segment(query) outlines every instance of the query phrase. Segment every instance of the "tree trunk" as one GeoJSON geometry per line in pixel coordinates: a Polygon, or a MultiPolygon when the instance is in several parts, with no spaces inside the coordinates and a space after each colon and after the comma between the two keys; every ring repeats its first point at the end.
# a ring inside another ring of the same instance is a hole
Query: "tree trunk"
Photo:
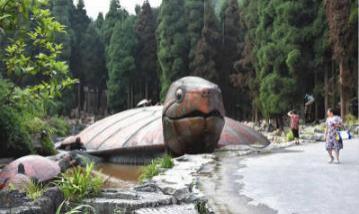
{"type": "Polygon", "coordinates": [[[331,68],[332,74],[332,98],[331,102],[332,100],[332,106],[330,107],[334,108],[337,107],[336,100],[337,91],[336,82],[336,64],[333,59],[332,62],[332,70],[331,68]]]}
{"type": "Polygon", "coordinates": [[[340,99],[341,117],[344,119],[348,111],[348,101],[347,96],[348,98],[348,93],[346,83],[347,83],[346,78],[347,71],[345,69],[344,62],[340,62],[339,65],[340,83],[340,99]]]}
{"type": "Polygon", "coordinates": [[[328,71],[327,66],[324,70],[324,103],[325,113],[326,113],[329,107],[328,108],[329,102],[328,104],[329,100],[329,96],[328,98],[329,94],[328,81],[328,71]]]}
{"type": "MultiPolygon", "coordinates": [[[[318,119],[318,104],[319,100],[317,97],[316,100],[314,103],[314,121],[317,121],[318,119]]],[[[316,70],[315,69],[314,76],[314,83],[315,85],[318,81],[318,74],[316,70]]]]}
{"type": "Polygon", "coordinates": [[[130,107],[130,103],[131,91],[131,85],[132,84],[128,83],[128,87],[127,100],[127,109],[131,108],[130,107]]]}

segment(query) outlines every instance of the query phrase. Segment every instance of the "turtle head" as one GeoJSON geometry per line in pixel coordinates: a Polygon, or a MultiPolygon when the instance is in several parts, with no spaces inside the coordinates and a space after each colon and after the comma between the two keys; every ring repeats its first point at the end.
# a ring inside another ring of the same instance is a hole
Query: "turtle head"
{"type": "Polygon", "coordinates": [[[176,155],[199,153],[213,152],[217,145],[224,125],[224,113],[225,115],[221,91],[217,85],[204,79],[197,77],[185,77],[173,82],[167,93],[163,110],[163,129],[165,145],[170,152],[176,155]]]}

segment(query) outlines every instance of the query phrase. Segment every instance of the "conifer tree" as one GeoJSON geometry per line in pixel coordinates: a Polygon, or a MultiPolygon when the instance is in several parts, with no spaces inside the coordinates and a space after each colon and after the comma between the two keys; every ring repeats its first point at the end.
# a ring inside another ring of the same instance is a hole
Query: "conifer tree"
{"type": "Polygon", "coordinates": [[[143,79],[142,83],[144,87],[144,98],[150,98],[156,100],[158,96],[159,84],[158,72],[157,61],[157,45],[155,32],[156,30],[156,21],[151,7],[148,1],[145,1],[139,13],[137,23],[136,21],[135,30],[137,37],[138,42],[137,46],[136,63],[138,66],[139,72],[143,79]]]}
{"type": "Polygon", "coordinates": [[[201,37],[197,43],[194,52],[194,58],[191,64],[191,74],[196,76],[200,76],[214,82],[218,82],[219,77],[217,69],[216,59],[219,49],[220,35],[218,31],[218,23],[212,6],[209,0],[205,0],[204,21],[204,25],[201,32],[201,37]]]}
{"type": "Polygon", "coordinates": [[[161,84],[161,98],[163,99],[171,82],[183,76],[188,75],[188,38],[186,32],[186,23],[184,7],[184,1],[163,0],[161,5],[159,17],[158,36],[159,43],[158,56],[161,72],[160,78],[161,84]]]}

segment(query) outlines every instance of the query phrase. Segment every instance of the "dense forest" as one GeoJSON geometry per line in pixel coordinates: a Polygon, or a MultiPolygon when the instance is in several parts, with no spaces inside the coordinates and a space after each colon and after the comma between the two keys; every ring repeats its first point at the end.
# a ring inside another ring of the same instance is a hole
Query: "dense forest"
{"type": "Polygon", "coordinates": [[[343,116],[358,113],[358,2],[354,0],[333,1],[329,0],[219,0],[163,0],[159,8],[152,8],[148,1],[136,7],[136,14],[131,14],[122,7],[119,0],[112,0],[107,14],[100,13],[95,21],[88,16],[83,0],[51,0],[47,3],[39,0],[0,0],[0,140],[26,143],[26,133],[37,133],[32,127],[48,127],[42,119],[52,115],[70,115],[73,110],[104,115],[134,107],[141,99],[148,98],[154,105],[162,101],[171,82],[181,77],[189,75],[200,76],[218,84],[222,91],[227,114],[240,120],[279,119],[293,108],[303,112],[304,96],[308,94],[315,96],[313,118],[318,119],[324,118],[326,109],[330,107],[339,107],[343,116]],[[88,92],[94,93],[94,108],[89,110],[88,92]],[[9,131],[10,127],[17,127],[16,131],[9,131]]]}
{"type": "Polygon", "coordinates": [[[84,105],[84,87],[94,90],[99,96],[103,95],[102,91],[107,90],[108,111],[115,112],[134,107],[136,103],[144,98],[151,99],[153,103],[161,102],[171,82],[183,76],[190,75],[200,76],[219,84],[222,90],[227,114],[243,120],[273,117],[279,117],[289,110],[295,108],[302,111],[305,93],[315,96],[315,118],[324,118],[325,108],[338,106],[340,101],[344,116],[349,111],[353,113],[357,111],[357,43],[357,1],[315,1],[311,0],[297,1],[281,0],[269,1],[230,0],[224,1],[198,0],[172,1],[164,0],[159,8],[152,8],[147,1],[136,9],[136,14],[132,15],[122,8],[118,0],[112,0],[108,14],[99,14],[96,20],[91,20],[86,14],[86,8],[82,0],[75,3],[71,0],[51,0],[49,7],[56,19],[66,27],[66,32],[58,35],[58,41],[64,45],[64,51],[61,57],[70,67],[71,74],[80,81],[75,90],[69,91],[65,101],[67,110],[77,107],[82,109],[84,105]]]}

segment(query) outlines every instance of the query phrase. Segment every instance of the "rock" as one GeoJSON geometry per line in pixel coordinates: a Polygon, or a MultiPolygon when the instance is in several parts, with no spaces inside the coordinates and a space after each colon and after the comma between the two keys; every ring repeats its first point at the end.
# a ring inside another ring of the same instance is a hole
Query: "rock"
{"type": "Polygon", "coordinates": [[[30,201],[30,199],[26,198],[26,194],[17,190],[4,190],[0,191],[0,210],[2,209],[16,207],[21,205],[25,203],[30,201]]]}
{"type": "Polygon", "coordinates": [[[142,192],[159,192],[160,190],[160,189],[157,185],[150,181],[142,185],[134,187],[134,190],[142,192]]]}
{"type": "Polygon", "coordinates": [[[312,136],[315,136],[313,137],[315,141],[320,141],[318,142],[325,141],[325,135],[322,133],[316,133],[312,136]]]}
{"type": "Polygon", "coordinates": [[[180,204],[182,205],[163,206],[164,207],[154,208],[143,208],[135,211],[134,214],[196,214],[200,212],[198,212],[195,204],[180,204]]]}
{"type": "Polygon", "coordinates": [[[56,187],[48,189],[41,197],[34,201],[27,198],[25,193],[21,193],[17,191],[0,191],[0,214],[6,213],[27,214],[44,214],[55,213],[57,207],[61,204],[64,199],[63,193],[56,187]]]}
{"type": "Polygon", "coordinates": [[[25,191],[27,187],[31,182],[31,179],[27,176],[23,174],[17,174],[15,175],[10,177],[8,181],[7,181],[5,185],[5,189],[10,190],[15,189],[20,191],[21,192],[25,192],[25,191]]]}
{"type": "Polygon", "coordinates": [[[143,208],[162,207],[160,206],[172,205],[174,201],[172,197],[161,193],[157,193],[143,192],[139,193],[135,191],[129,191],[113,190],[110,192],[104,192],[99,196],[95,198],[87,199],[84,200],[83,203],[88,204],[95,209],[96,213],[107,214],[118,213],[116,212],[123,213],[131,213],[135,210],[143,208]]]}

